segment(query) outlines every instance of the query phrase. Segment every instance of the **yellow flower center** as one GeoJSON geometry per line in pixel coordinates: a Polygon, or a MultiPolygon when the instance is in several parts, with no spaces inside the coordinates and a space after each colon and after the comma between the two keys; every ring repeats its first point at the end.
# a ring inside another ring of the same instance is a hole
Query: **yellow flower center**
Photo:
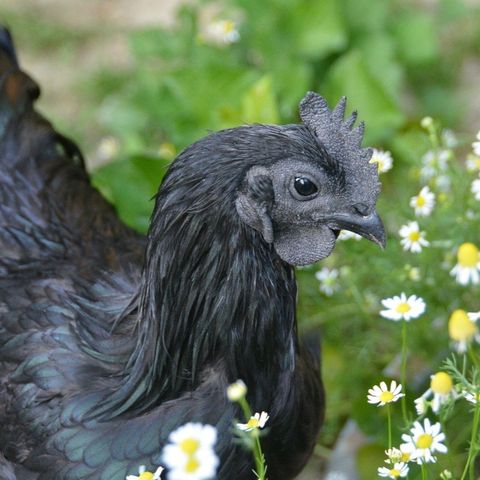
{"type": "Polygon", "coordinates": [[[406,302],[402,302],[397,305],[396,310],[399,313],[403,314],[409,312],[411,309],[410,305],[406,302]]]}
{"type": "Polygon", "coordinates": [[[141,480],[153,480],[154,478],[154,474],[150,472],[146,471],[139,475],[138,479],[141,480]]]}
{"type": "Polygon", "coordinates": [[[193,456],[190,456],[185,466],[185,471],[188,473],[192,473],[198,470],[198,469],[200,465],[199,461],[193,456]]]}
{"type": "Polygon", "coordinates": [[[223,22],[223,28],[225,33],[227,34],[233,32],[235,29],[235,24],[234,22],[230,20],[227,20],[223,22]]]}
{"type": "Polygon", "coordinates": [[[417,448],[422,449],[429,449],[433,442],[433,437],[429,434],[423,434],[418,437],[416,444],[417,448]]]}
{"type": "Polygon", "coordinates": [[[182,451],[184,452],[188,455],[193,455],[198,449],[200,445],[199,441],[193,438],[188,438],[184,440],[179,444],[179,445],[182,451]]]}
{"type": "Polygon", "coordinates": [[[453,382],[450,375],[444,372],[438,372],[432,376],[430,384],[431,388],[433,392],[441,395],[445,395],[452,391],[453,386],[453,382]]]}
{"type": "Polygon", "coordinates": [[[408,237],[410,241],[414,242],[418,242],[420,238],[420,232],[416,231],[413,231],[409,233],[408,237]]]}
{"type": "Polygon", "coordinates": [[[411,455],[410,453],[406,452],[402,452],[402,457],[401,455],[400,461],[405,463],[409,462],[411,455]]]}
{"type": "Polygon", "coordinates": [[[401,472],[398,470],[394,468],[389,471],[390,476],[397,477],[399,477],[401,472]]]}
{"type": "Polygon", "coordinates": [[[461,309],[456,309],[450,317],[448,326],[449,334],[452,339],[457,342],[470,340],[472,337],[478,333],[478,329],[476,325],[469,319],[467,313],[461,309]]]}
{"type": "Polygon", "coordinates": [[[394,396],[392,392],[388,391],[385,391],[381,393],[380,397],[379,397],[382,402],[387,403],[391,402],[393,400],[394,396]]]}
{"type": "Polygon", "coordinates": [[[419,194],[416,198],[416,206],[419,207],[423,207],[425,205],[426,201],[424,196],[420,195],[419,194]]]}
{"type": "Polygon", "coordinates": [[[260,427],[259,426],[259,419],[255,418],[256,417],[251,417],[247,423],[247,428],[251,429],[260,427]]]}
{"type": "Polygon", "coordinates": [[[462,244],[459,248],[457,254],[458,263],[463,267],[468,268],[475,267],[479,263],[480,257],[478,248],[472,243],[467,242],[462,244]]]}

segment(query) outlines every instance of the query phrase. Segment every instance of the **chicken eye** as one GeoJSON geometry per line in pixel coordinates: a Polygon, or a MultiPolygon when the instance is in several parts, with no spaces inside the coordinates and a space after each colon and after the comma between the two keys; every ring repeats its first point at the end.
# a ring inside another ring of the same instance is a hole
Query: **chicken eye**
{"type": "Polygon", "coordinates": [[[303,177],[294,177],[294,187],[296,191],[299,195],[307,197],[312,195],[318,191],[317,187],[310,179],[303,177]]]}

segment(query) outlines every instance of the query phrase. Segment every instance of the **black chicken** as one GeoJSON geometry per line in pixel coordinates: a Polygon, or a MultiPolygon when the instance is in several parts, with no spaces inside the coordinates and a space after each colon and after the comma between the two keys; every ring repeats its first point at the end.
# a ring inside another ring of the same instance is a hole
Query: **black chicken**
{"type": "Polygon", "coordinates": [[[361,148],[363,124],[353,129],[356,114],[344,121],[345,99],[331,112],[322,97],[309,92],[299,106],[303,125],[270,126],[264,125],[245,126],[210,134],[181,153],[169,169],[158,192],[147,239],[120,223],[113,208],[90,186],[80,151],[32,108],[40,92],[34,81],[19,69],[10,36],[5,29],[0,34],[0,445],[9,467],[15,466],[18,478],[123,480],[127,474],[135,474],[142,463],[151,469],[161,464],[160,453],[171,430],[193,420],[217,427],[218,480],[254,479],[250,457],[232,438],[232,420],[241,417],[236,405],[226,400],[226,386],[240,377],[249,386],[248,397],[254,411],[269,411],[268,434],[262,439],[270,480],[290,480],[301,470],[312,450],[323,417],[324,397],[317,363],[298,341],[295,314],[296,288],[293,266],[313,263],[331,254],[339,229],[349,229],[383,246],[386,234],[374,208],[379,191],[377,168],[368,162],[372,151],[361,148]]]}

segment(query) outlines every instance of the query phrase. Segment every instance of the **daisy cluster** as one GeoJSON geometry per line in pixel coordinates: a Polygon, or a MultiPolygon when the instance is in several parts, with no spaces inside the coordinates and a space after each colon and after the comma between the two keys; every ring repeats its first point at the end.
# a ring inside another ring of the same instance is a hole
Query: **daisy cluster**
{"type": "MultiPolygon", "coordinates": [[[[480,389],[474,373],[470,381],[463,371],[459,371],[454,362],[447,360],[443,368],[431,374],[428,388],[413,401],[417,416],[406,433],[401,436],[402,442],[397,448],[388,448],[385,464],[377,469],[378,477],[394,479],[408,477],[411,463],[422,465],[436,462],[438,454],[447,454],[446,437],[440,422],[446,419],[455,403],[462,400],[476,406],[480,403],[480,389]],[[431,421],[429,415],[438,416],[439,422],[431,421]]],[[[409,203],[414,217],[399,228],[400,244],[403,250],[417,255],[431,246],[431,240],[421,224],[436,211],[438,198],[443,202],[450,187],[450,180],[447,174],[448,165],[453,156],[451,149],[457,143],[450,131],[439,138],[432,119],[426,117],[421,125],[429,131],[434,148],[423,156],[419,177],[424,183],[416,195],[412,196],[409,203]]],[[[458,307],[449,314],[448,331],[453,351],[466,356],[472,344],[480,342],[480,332],[478,324],[480,312],[469,312],[458,307]]],[[[480,250],[473,241],[466,241],[453,248],[456,262],[447,267],[457,284],[464,286],[480,284],[480,250]]],[[[417,295],[402,292],[397,295],[381,300],[380,316],[394,322],[401,322],[405,325],[425,314],[427,307],[425,300],[417,295]]],[[[406,398],[401,385],[392,380],[390,385],[383,381],[369,389],[367,397],[368,403],[383,407],[401,400],[403,417],[406,424],[411,422],[404,407],[406,398]]],[[[479,177],[473,181],[471,189],[475,200],[480,200],[480,132],[472,146],[473,152],[467,157],[467,169],[478,173],[479,177]]],[[[421,280],[420,269],[408,265],[408,279],[417,281],[421,280]],[[409,273],[415,269],[415,276],[409,273]]],[[[451,472],[444,470],[439,477],[444,480],[453,478],[451,472]]],[[[392,440],[390,409],[387,410],[389,425],[389,444],[392,440]]],[[[406,350],[402,348],[402,365],[406,365],[406,350]]],[[[433,242],[435,246],[450,245],[447,241],[433,242]]],[[[474,218],[475,212],[465,212],[465,218],[474,218]]],[[[400,378],[405,382],[404,369],[400,378]]]]}

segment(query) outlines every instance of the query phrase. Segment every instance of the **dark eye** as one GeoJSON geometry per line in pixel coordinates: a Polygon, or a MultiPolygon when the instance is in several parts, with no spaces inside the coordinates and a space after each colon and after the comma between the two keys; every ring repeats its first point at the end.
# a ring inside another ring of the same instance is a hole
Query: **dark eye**
{"type": "Polygon", "coordinates": [[[309,179],[304,177],[295,177],[294,182],[294,187],[297,193],[302,196],[309,196],[317,192],[318,190],[317,186],[309,179]]]}

